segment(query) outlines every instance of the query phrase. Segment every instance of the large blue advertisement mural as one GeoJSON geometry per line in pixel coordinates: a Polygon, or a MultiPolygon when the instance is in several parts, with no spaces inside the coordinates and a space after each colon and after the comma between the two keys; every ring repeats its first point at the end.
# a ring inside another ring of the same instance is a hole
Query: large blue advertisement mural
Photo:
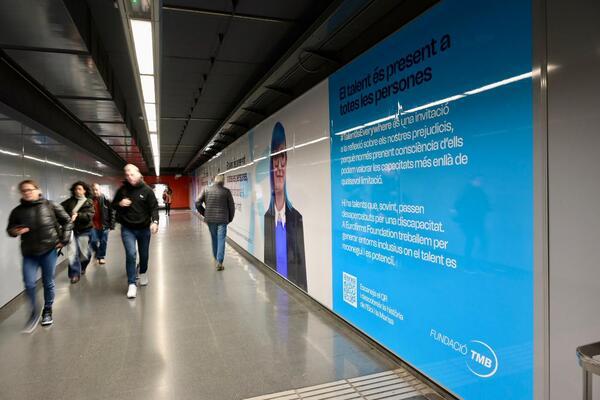
{"type": "Polygon", "coordinates": [[[465,399],[531,399],[533,379],[533,162],[531,5],[524,1],[490,2],[448,0],[442,2],[329,78],[331,150],[333,310],[450,391],[465,399]]]}

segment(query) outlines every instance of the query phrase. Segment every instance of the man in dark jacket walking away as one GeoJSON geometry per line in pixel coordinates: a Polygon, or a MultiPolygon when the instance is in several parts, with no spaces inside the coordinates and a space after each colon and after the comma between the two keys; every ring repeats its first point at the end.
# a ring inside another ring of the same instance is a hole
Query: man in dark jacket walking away
{"type": "Polygon", "coordinates": [[[213,255],[216,261],[216,268],[220,271],[224,269],[223,265],[227,225],[233,220],[235,212],[235,205],[230,190],[224,187],[224,175],[217,175],[214,180],[214,185],[206,188],[202,193],[196,204],[196,208],[204,218],[208,226],[211,235],[213,255]]]}
{"type": "Polygon", "coordinates": [[[73,223],[74,240],[72,241],[67,249],[67,253],[69,264],[68,275],[72,284],[77,283],[80,279],[80,275],[85,274],[86,270],[91,258],[91,253],[90,238],[93,225],[92,222],[94,215],[94,207],[91,198],[91,190],[85,182],[77,181],[72,185],[70,190],[72,195],[70,198],[62,202],[61,205],[70,216],[73,223]]]}
{"type": "Polygon", "coordinates": [[[92,220],[93,226],[91,233],[91,247],[96,259],[99,264],[105,264],[105,260],[107,249],[107,245],[109,230],[113,230],[115,226],[115,211],[111,207],[111,201],[104,196],[98,183],[93,183],[92,188],[93,197],[92,198],[95,212],[92,220]]]}
{"type": "Polygon", "coordinates": [[[54,299],[54,291],[55,283],[54,279],[57,257],[57,249],[67,244],[71,235],[72,225],[71,219],[62,207],[53,202],[43,199],[38,183],[32,180],[25,180],[18,185],[22,197],[20,205],[13,209],[9,217],[7,229],[8,234],[13,237],[21,236],[21,249],[23,257],[23,264],[22,268],[25,290],[31,306],[31,313],[23,332],[30,333],[34,330],[40,319],[40,313],[37,306],[35,292],[38,267],[41,267],[44,290],[44,305],[41,325],[49,325],[53,323],[52,314],[52,306],[54,299]]]}
{"type": "Polygon", "coordinates": [[[136,277],[137,273],[136,266],[136,242],[140,253],[139,274],[140,285],[144,286],[148,284],[147,270],[148,266],[150,237],[157,232],[159,219],[158,210],[158,202],[152,189],[144,183],[143,178],[138,168],[131,164],[124,166],[125,181],[123,185],[117,192],[113,200],[112,207],[117,211],[117,220],[121,225],[121,235],[126,254],[126,266],[128,281],[127,298],[135,298],[137,294],[136,277]]]}

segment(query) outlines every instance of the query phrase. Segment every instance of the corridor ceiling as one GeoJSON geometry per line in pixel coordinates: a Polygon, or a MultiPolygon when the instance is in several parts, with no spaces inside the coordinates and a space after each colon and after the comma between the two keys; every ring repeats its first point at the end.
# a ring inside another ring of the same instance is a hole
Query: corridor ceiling
{"type": "MultiPolygon", "coordinates": [[[[160,136],[161,174],[189,173],[274,112],[281,108],[352,59],[433,5],[437,1],[399,0],[293,0],[163,0],[154,9],[160,13],[160,91],[160,136]]],[[[67,138],[84,147],[112,166],[119,167],[125,162],[133,162],[151,170],[153,163],[132,61],[121,16],[123,1],[139,2],[141,0],[20,0],[0,3],[0,58],[23,76],[44,96],[71,119],[72,132],[67,138]],[[79,131],[75,133],[73,121],[77,123],[79,131]],[[93,151],[100,145],[104,151],[93,151]]],[[[37,121],[56,131],[69,131],[52,121],[37,121]]],[[[11,96],[3,96],[0,86],[0,101],[9,102],[11,96]]]]}

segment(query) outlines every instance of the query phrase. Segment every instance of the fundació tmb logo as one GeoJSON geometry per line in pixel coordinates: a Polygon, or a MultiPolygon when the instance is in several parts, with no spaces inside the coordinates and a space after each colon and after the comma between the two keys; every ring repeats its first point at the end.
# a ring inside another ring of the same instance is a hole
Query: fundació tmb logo
{"type": "Polygon", "coordinates": [[[430,333],[430,337],[434,340],[450,348],[464,357],[466,366],[471,373],[481,378],[489,378],[493,376],[497,373],[499,365],[497,354],[490,345],[480,340],[472,340],[467,343],[462,343],[453,339],[438,331],[431,329],[430,333]]]}

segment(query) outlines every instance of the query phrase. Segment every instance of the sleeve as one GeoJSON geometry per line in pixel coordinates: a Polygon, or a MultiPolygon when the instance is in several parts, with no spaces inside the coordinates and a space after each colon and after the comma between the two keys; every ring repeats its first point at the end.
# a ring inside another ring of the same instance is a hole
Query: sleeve
{"type": "Polygon", "coordinates": [[[70,213],[68,209],[67,204],[69,200],[70,199],[67,199],[60,203],[61,208],[69,215],[70,215],[70,213]]]}
{"type": "Polygon", "coordinates": [[[10,215],[8,221],[7,227],[6,230],[9,236],[13,237],[17,237],[13,233],[12,235],[11,230],[19,226],[19,224],[17,220],[15,210],[13,210],[10,215]]]}
{"type": "Polygon", "coordinates": [[[112,202],[111,206],[113,210],[118,211],[121,207],[119,206],[119,202],[124,198],[123,193],[123,189],[121,188],[119,188],[115,194],[114,198],[112,201],[112,202]]]}
{"type": "Polygon", "coordinates": [[[73,228],[73,224],[69,216],[62,206],[53,202],[50,202],[58,224],[62,227],[62,235],[61,240],[60,238],[61,243],[65,244],[69,242],[71,234],[73,228]]]}
{"type": "Polygon", "coordinates": [[[103,199],[106,203],[106,208],[108,209],[109,215],[109,227],[111,230],[115,228],[116,220],[116,213],[114,209],[112,207],[112,202],[107,198],[103,199]]]}
{"type": "Polygon", "coordinates": [[[146,201],[148,206],[148,208],[151,214],[151,223],[155,223],[158,224],[159,222],[159,213],[158,202],[154,193],[151,189],[149,189],[146,201]]]}
{"type": "Polygon", "coordinates": [[[233,221],[235,213],[235,205],[233,197],[231,191],[228,190],[228,199],[229,219],[229,223],[231,223],[233,221]]]}
{"type": "Polygon", "coordinates": [[[79,209],[78,214],[78,220],[83,224],[87,224],[92,221],[93,217],[95,213],[95,209],[92,202],[88,199],[83,206],[79,209]]]}
{"type": "Polygon", "coordinates": [[[203,190],[195,205],[198,212],[203,216],[205,215],[205,209],[203,205],[203,204],[205,200],[205,190],[203,190]]]}

